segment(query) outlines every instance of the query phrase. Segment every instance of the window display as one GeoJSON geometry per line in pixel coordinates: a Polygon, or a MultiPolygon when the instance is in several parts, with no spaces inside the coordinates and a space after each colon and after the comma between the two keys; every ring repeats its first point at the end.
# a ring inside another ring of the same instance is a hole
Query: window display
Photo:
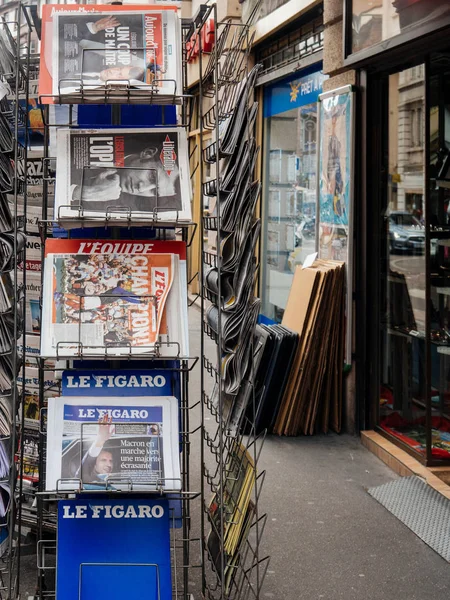
{"type": "Polygon", "coordinates": [[[429,71],[423,64],[389,76],[389,177],[387,202],[382,214],[385,225],[384,252],[381,257],[382,285],[380,315],[380,428],[427,462],[450,461],[450,280],[449,276],[450,220],[450,190],[439,179],[450,152],[450,93],[448,60],[450,52],[431,55],[429,71]],[[426,178],[427,143],[429,148],[428,182],[426,178]],[[429,118],[429,137],[426,137],[425,118],[429,118]],[[430,86],[427,100],[425,92],[427,78],[430,86]],[[428,228],[429,246],[425,243],[428,228]]]}

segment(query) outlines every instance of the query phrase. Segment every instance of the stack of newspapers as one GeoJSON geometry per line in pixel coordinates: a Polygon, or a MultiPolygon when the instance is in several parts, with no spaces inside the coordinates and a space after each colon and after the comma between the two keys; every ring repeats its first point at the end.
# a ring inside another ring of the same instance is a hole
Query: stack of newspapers
{"type": "MultiPolygon", "coordinates": [[[[216,204],[210,216],[205,219],[207,228],[219,232],[217,252],[205,274],[205,280],[208,296],[212,303],[206,314],[206,326],[211,336],[221,342],[223,383],[222,393],[234,398],[245,393],[252,368],[251,346],[261,301],[253,295],[257,265],[255,257],[255,250],[260,231],[260,220],[253,217],[260,192],[260,183],[252,178],[259,149],[253,136],[253,130],[258,104],[252,100],[255,81],[260,68],[257,64],[248,75],[230,92],[227,87],[227,96],[222,100],[229,116],[221,123],[220,137],[205,149],[206,161],[211,162],[221,158],[219,179],[208,182],[205,186],[205,193],[216,198],[216,204]]],[[[218,389],[216,385],[213,401],[217,403],[218,389]]],[[[241,411],[241,415],[245,408],[245,401],[241,411]]]]}
{"type": "Polygon", "coordinates": [[[181,102],[182,90],[181,51],[181,22],[176,7],[103,5],[69,5],[43,5],[42,28],[40,93],[45,103],[112,103],[173,104],[181,102]]]}

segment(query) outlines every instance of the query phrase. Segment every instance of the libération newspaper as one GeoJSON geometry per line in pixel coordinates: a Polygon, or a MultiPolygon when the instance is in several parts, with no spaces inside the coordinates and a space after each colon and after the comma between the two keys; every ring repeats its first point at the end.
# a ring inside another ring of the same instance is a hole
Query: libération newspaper
{"type": "MultiPolygon", "coordinates": [[[[131,89],[148,94],[149,90],[161,97],[181,94],[181,43],[180,22],[176,8],[147,5],[111,6],[104,5],[86,6],[55,5],[43,10],[43,43],[41,47],[41,63],[45,62],[39,89],[41,95],[67,96],[85,95],[98,90],[115,88],[125,90],[116,95],[118,100],[124,94],[128,97],[131,89]]],[[[49,98],[44,98],[43,102],[49,102],[49,98]]]]}
{"type": "Polygon", "coordinates": [[[191,221],[191,193],[186,132],[178,128],[121,129],[117,128],[99,130],[69,129],[60,128],[57,133],[57,145],[58,153],[56,191],[55,218],[66,226],[76,226],[78,220],[101,220],[106,218],[118,225],[128,223],[131,218],[152,222],[191,221]]]}

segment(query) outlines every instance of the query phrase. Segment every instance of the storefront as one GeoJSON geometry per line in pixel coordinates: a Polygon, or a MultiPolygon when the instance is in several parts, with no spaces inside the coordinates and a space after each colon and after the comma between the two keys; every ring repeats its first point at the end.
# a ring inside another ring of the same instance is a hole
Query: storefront
{"type": "Polygon", "coordinates": [[[263,186],[261,203],[262,231],[260,286],[260,295],[262,299],[261,317],[271,322],[280,322],[285,308],[296,265],[302,264],[305,257],[315,251],[315,224],[317,172],[317,102],[325,77],[322,72],[322,61],[323,29],[321,18],[316,11],[295,24],[290,23],[290,33],[268,40],[256,50],[256,60],[265,66],[260,81],[260,99],[263,104],[261,165],[263,186]],[[299,62],[306,67],[298,69],[299,62]]]}
{"type": "Polygon", "coordinates": [[[356,339],[357,395],[359,399],[359,423],[361,428],[374,428],[423,462],[432,465],[450,462],[450,180],[446,181],[450,150],[450,3],[446,0],[347,0],[346,44],[346,65],[358,69],[360,81],[360,132],[356,139],[360,180],[357,184],[360,199],[356,223],[356,339]]]}

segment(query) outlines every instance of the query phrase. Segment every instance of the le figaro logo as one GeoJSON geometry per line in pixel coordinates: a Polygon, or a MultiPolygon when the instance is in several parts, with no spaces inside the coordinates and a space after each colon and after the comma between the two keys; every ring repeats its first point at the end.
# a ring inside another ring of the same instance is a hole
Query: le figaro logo
{"type": "Polygon", "coordinates": [[[75,505],[71,504],[63,505],[62,518],[65,519],[112,519],[149,519],[151,518],[158,519],[164,516],[164,508],[159,505],[127,505],[119,504],[111,505],[109,504],[105,505],[93,503],[82,505],[81,504],[75,505]]]}
{"type": "Polygon", "coordinates": [[[168,175],[175,169],[177,156],[175,150],[175,142],[170,139],[169,135],[167,135],[163,143],[163,147],[161,151],[160,158],[164,168],[168,175]]]}

